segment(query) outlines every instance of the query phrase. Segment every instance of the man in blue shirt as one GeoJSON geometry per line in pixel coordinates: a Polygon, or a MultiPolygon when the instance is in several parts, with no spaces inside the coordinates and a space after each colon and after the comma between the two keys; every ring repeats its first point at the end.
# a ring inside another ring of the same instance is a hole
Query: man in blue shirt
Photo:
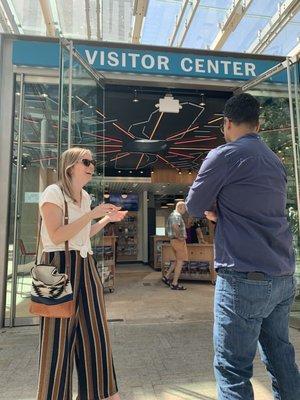
{"type": "Polygon", "coordinates": [[[214,364],[219,400],[253,400],[253,390],[250,380],[253,372],[253,362],[258,344],[262,359],[271,375],[274,398],[279,400],[300,400],[300,375],[295,360],[294,348],[289,341],[288,320],[296,289],[293,275],[295,268],[295,261],[292,243],[292,237],[285,213],[286,203],[286,172],[280,160],[259,137],[259,102],[249,94],[242,93],[228,100],[225,106],[223,127],[226,144],[211,151],[203,162],[197,177],[190,190],[186,202],[188,213],[196,217],[205,217],[216,222],[215,243],[215,265],[218,275],[215,293],[215,304],[214,341],[215,357],[214,364]]]}

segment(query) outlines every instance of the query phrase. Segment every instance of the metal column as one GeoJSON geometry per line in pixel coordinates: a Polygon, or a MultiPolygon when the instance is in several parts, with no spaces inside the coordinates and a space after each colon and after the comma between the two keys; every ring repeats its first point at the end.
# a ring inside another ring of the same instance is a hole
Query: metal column
{"type": "Polygon", "coordinates": [[[6,298],[7,269],[8,253],[8,232],[9,220],[8,218],[10,194],[11,169],[12,157],[12,138],[13,92],[13,79],[12,56],[12,43],[11,39],[7,39],[0,35],[0,179],[1,183],[0,202],[1,205],[0,210],[0,328],[4,326],[6,298]]]}

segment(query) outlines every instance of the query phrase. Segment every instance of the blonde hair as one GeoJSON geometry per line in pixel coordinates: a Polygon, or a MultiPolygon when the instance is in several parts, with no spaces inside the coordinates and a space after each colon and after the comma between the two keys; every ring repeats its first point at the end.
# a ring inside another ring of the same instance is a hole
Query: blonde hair
{"type": "Polygon", "coordinates": [[[82,158],[84,158],[85,154],[88,153],[92,154],[89,149],[77,147],[73,147],[65,151],[61,156],[60,160],[59,179],[58,183],[66,195],[69,196],[76,204],[76,200],[73,193],[72,188],[71,168],[82,158]]]}

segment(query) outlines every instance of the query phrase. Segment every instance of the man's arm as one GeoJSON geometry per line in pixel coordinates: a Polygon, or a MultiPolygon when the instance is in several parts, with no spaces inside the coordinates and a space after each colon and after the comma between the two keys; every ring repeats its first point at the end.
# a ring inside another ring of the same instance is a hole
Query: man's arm
{"type": "Polygon", "coordinates": [[[178,239],[183,239],[182,235],[181,237],[180,234],[180,228],[178,224],[174,224],[172,225],[173,231],[175,234],[175,238],[178,239]]]}
{"type": "Polygon", "coordinates": [[[208,155],[203,162],[200,169],[197,177],[190,189],[185,203],[189,214],[196,217],[203,217],[204,212],[211,209],[219,193],[226,181],[227,175],[227,163],[223,153],[220,153],[220,149],[213,149],[208,155]]]}

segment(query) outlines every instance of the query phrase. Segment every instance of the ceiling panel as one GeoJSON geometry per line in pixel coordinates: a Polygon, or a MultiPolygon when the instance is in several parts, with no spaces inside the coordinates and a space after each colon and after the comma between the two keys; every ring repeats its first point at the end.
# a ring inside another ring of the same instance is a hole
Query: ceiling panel
{"type": "Polygon", "coordinates": [[[271,54],[280,55],[284,54],[286,55],[297,45],[299,45],[300,39],[300,11],[292,18],[291,18],[289,22],[263,52],[265,54],[271,54]]]}
{"type": "Polygon", "coordinates": [[[276,13],[278,6],[277,1],[271,0],[267,0],[263,1],[259,0],[253,0],[248,9],[244,17],[236,28],[231,34],[221,50],[230,51],[236,51],[243,52],[247,50],[252,42],[257,38],[258,31],[264,28],[268,23],[272,16],[276,13]]]}
{"type": "MultiPolygon", "coordinates": [[[[86,40],[101,40],[124,43],[131,43],[134,20],[133,13],[135,0],[49,0],[45,3],[49,5],[51,24],[56,28],[55,35],[86,40]]],[[[183,48],[208,49],[217,35],[223,22],[234,4],[232,0],[200,0],[195,15],[184,39],[183,48]]],[[[182,7],[186,4],[184,0],[149,0],[146,14],[141,33],[141,43],[160,46],[168,46],[175,28],[176,21],[181,13],[182,7]]],[[[46,36],[46,26],[39,0],[0,0],[0,32],[8,32],[18,30],[20,34],[46,36]],[[15,30],[9,24],[4,5],[11,9],[11,13],[14,17],[15,30]]],[[[246,52],[252,42],[257,37],[258,31],[263,29],[277,11],[279,2],[275,0],[252,0],[251,4],[237,27],[229,36],[222,49],[226,51],[241,52],[246,52]]],[[[299,21],[292,17],[285,28],[278,34],[265,51],[266,54],[285,55],[298,43],[299,31],[299,21]]],[[[188,16],[195,0],[189,0],[173,45],[177,47],[178,41],[188,23],[188,16]]]]}
{"type": "Polygon", "coordinates": [[[224,19],[229,8],[231,4],[231,0],[208,0],[204,1],[201,1],[191,26],[187,34],[186,38],[184,42],[183,47],[191,48],[206,49],[210,46],[217,34],[219,25],[224,19]]]}
{"type": "Polygon", "coordinates": [[[22,28],[25,34],[30,35],[46,35],[46,26],[43,17],[41,9],[37,0],[10,0],[13,7],[11,12],[17,16],[17,21],[15,22],[20,22],[22,28]]]}

